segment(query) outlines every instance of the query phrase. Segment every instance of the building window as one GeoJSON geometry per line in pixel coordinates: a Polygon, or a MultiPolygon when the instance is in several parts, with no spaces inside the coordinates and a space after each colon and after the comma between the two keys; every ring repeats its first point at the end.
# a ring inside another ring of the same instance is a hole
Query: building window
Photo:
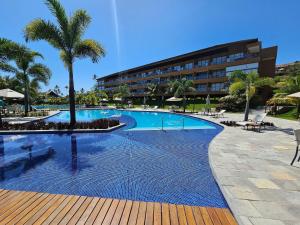
{"type": "Polygon", "coordinates": [[[246,73],[255,72],[259,71],[258,70],[258,63],[250,63],[252,64],[247,64],[235,66],[229,67],[226,68],[226,75],[228,76],[233,72],[238,71],[242,71],[246,73]]]}
{"type": "Polygon", "coordinates": [[[206,72],[200,72],[202,73],[197,73],[195,77],[195,80],[208,79],[208,73],[206,72]]]}
{"type": "Polygon", "coordinates": [[[189,70],[193,69],[193,63],[189,63],[185,64],[185,70],[189,70]]]}
{"type": "Polygon", "coordinates": [[[234,54],[232,54],[228,56],[227,61],[228,62],[233,62],[244,58],[245,56],[246,55],[242,52],[234,54]]]}
{"type": "Polygon", "coordinates": [[[196,90],[199,92],[206,92],[207,90],[207,84],[200,84],[196,86],[196,90]]]}
{"type": "Polygon", "coordinates": [[[207,67],[209,64],[209,60],[200,60],[196,62],[195,65],[197,67],[207,67]]]}
{"type": "Polygon", "coordinates": [[[214,83],[210,85],[212,86],[211,87],[210,90],[213,91],[226,91],[226,87],[225,83],[214,83]]]}
{"type": "Polygon", "coordinates": [[[214,65],[219,64],[223,64],[227,62],[227,56],[222,56],[220,57],[216,57],[212,59],[212,64],[214,65]]]}
{"type": "Polygon", "coordinates": [[[227,76],[226,75],[226,71],[224,70],[214,70],[216,71],[212,71],[211,76],[211,78],[219,78],[227,76]]]}

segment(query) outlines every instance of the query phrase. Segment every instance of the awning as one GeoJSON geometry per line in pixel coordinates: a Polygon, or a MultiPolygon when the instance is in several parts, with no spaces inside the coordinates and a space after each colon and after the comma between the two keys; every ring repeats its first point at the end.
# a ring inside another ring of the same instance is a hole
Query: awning
{"type": "Polygon", "coordinates": [[[0,90],[0,97],[7,98],[16,99],[20,99],[24,98],[24,95],[20,93],[10,89],[4,89],[0,90]]]}

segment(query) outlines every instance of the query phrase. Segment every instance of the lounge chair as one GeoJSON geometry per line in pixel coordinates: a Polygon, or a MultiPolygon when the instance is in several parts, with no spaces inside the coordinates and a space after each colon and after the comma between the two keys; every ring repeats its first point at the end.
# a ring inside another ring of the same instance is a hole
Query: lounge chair
{"type": "Polygon", "coordinates": [[[158,106],[154,106],[153,109],[158,109],[158,106]]]}
{"type": "Polygon", "coordinates": [[[217,118],[224,117],[224,112],[225,114],[226,110],[221,110],[221,111],[214,114],[213,117],[217,118]]]}
{"type": "Polygon", "coordinates": [[[253,120],[246,121],[242,121],[235,123],[238,125],[243,126],[244,130],[246,127],[247,131],[249,127],[252,127],[253,129],[258,128],[259,133],[261,129],[262,124],[263,126],[263,121],[265,118],[267,114],[268,113],[262,113],[264,114],[259,114],[255,115],[255,118],[254,116],[253,120]]]}
{"type": "MultiPolygon", "coordinates": [[[[292,166],[297,157],[299,152],[300,138],[300,129],[296,129],[295,131],[294,129],[294,134],[296,138],[296,143],[297,145],[295,154],[293,159],[291,163],[292,166]]],[[[299,155],[298,162],[300,161],[300,157],[299,155]]]]}

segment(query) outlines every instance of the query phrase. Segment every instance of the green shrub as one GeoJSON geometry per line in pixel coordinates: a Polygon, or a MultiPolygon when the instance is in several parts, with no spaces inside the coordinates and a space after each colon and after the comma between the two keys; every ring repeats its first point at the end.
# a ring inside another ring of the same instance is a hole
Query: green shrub
{"type": "Polygon", "coordinates": [[[243,111],[246,103],[245,101],[245,97],[243,96],[228,95],[219,99],[219,104],[217,105],[217,109],[224,109],[228,111],[234,112],[238,112],[243,111]]]}

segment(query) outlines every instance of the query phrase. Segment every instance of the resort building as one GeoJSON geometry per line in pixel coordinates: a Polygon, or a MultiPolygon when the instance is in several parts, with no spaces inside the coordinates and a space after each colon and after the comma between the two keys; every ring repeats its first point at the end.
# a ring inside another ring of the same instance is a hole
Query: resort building
{"type": "Polygon", "coordinates": [[[300,61],[297,61],[289,63],[285,64],[282,64],[276,65],[276,76],[286,75],[289,71],[293,71],[299,68],[300,62],[300,61]]]}
{"type": "Polygon", "coordinates": [[[234,71],[241,70],[246,72],[257,71],[262,76],[274,76],[275,74],[277,51],[277,46],[262,48],[262,43],[257,39],[248,39],[214,46],[163,60],[130,69],[101,77],[97,79],[99,89],[107,91],[111,95],[120,84],[127,84],[131,90],[132,97],[142,97],[147,96],[147,86],[151,83],[155,83],[167,87],[169,81],[185,78],[193,81],[197,92],[190,94],[196,96],[205,96],[209,94],[212,96],[225,96],[228,92],[228,75],[234,71]]]}

